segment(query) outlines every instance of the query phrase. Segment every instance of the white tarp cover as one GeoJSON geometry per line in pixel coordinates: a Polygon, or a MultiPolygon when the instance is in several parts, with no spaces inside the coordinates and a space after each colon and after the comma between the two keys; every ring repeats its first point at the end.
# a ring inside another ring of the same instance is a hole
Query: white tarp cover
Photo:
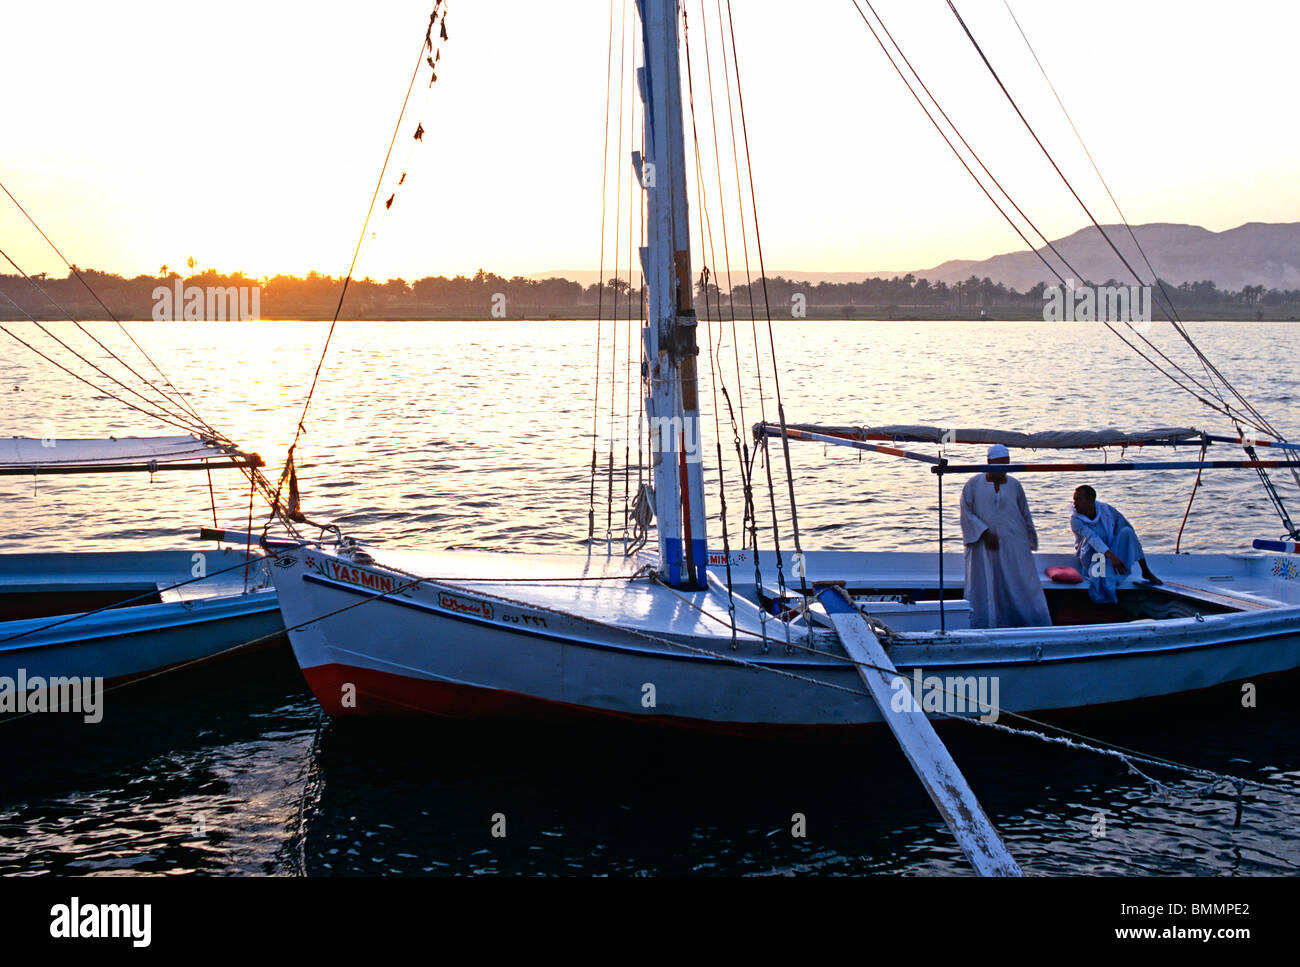
{"type": "Polygon", "coordinates": [[[1167,427],[1131,432],[1110,428],[1091,430],[1061,430],[1025,432],[978,428],[947,428],[923,425],[888,425],[871,427],[806,424],[788,424],[788,428],[825,434],[841,435],[860,440],[885,438],[900,442],[919,442],[953,444],[986,444],[1000,443],[1006,446],[1028,449],[1081,449],[1111,446],[1137,446],[1147,444],[1170,444],[1177,441],[1199,441],[1201,431],[1191,428],[1167,427]]]}
{"type": "Polygon", "coordinates": [[[94,466],[135,465],[145,466],[154,461],[163,464],[243,456],[239,451],[187,435],[166,437],[125,437],[118,439],[47,439],[14,437],[0,440],[0,469],[38,469],[94,466]]]}

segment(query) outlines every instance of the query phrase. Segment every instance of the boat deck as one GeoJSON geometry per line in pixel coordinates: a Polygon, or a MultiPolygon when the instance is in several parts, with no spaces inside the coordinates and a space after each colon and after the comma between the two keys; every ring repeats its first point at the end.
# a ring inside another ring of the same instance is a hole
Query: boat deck
{"type": "MultiPolygon", "coordinates": [[[[756,593],[754,555],[749,551],[732,552],[732,596],[727,595],[722,553],[712,554],[708,590],[679,591],[633,576],[648,558],[605,554],[509,554],[458,551],[438,552],[371,549],[377,564],[488,597],[653,632],[671,627],[676,635],[710,638],[731,635],[729,604],[734,604],[737,630],[745,636],[785,637],[775,614],[791,617],[802,582],[785,559],[786,596],[780,595],[774,554],[762,553],[758,561],[762,592],[756,593]]],[[[1055,625],[1092,625],[1187,618],[1237,612],[1268,611],[1300,605],[1300,585],[1286,556],[1251,553],[1209,555],[1149,555],[1149,564],[1165,583],[1158,588],[1130,578],[1120,584],[1118,606],[1091,603],[1085,585],[1063,585],[1041,578],[1055,625]]],[[[918,552],[808,552],[804,582],[841,581],[869,613],[899,632],[940,630],[938,555],[918,552]]],[[[961,598],[964,563],[960,554],[945,554],[943,591],[945,628],[953,631],[968,627],[969,607],[961,598]]],[[[1039,567],[1076,564],[1072,553],[1036,554],[1039,567]]],[[[829,627],[818,607],[813,608],[814,625],[829,627]]]]}
{"type": "MultiPolygon", "coordinates": [[[[102,609],[188,601],[241,593],[245,589],[244,566],[246,556],[242,548],[205,549],[199,550],[155,551],[12,553],[0,554],[0,622],[81,613],[102,609]],[[193,580],[200,565],[203,580],[193,580]]],[[[264,586],[261,558],[255,557],[249,567],[250,586],[264,586]]]]}
{"type": "MultiPolygon", "coordinates": [[[[707,590],[679,591],[634,575],[647,562],[644,558],[602,554],[499,554],[488,552],[417,552],[374,549],[377,564],[434,581],[443,581],[459,589],[522,604],[640,630],[652,634],[670,626],[678,636],[713,638],[731,632],[726,590],[715,583],[707,590]]],[[[742,634],[762,635],[762,618],[755,603],[738,592],[736,622],[742,634]]]]}

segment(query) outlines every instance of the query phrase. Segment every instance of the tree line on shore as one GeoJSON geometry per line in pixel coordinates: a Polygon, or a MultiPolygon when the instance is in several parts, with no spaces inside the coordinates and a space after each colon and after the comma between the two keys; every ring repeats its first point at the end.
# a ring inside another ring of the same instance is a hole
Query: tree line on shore
{"type": "MultiPolygon", "coordinates": [[[[259,278],[209,269],[184,276],[164,265],[156,276],[140,275],[131,278],[87,268],[77,269],[85,284],[70,271],[66,278],[32,276],[40,291],[21,275],[0,275],[0,289],[22,309],[41,319],[63,318],[60,306],[79,319],[103,318],[95,294],[120,318],[150,318],[161,288],[258,287],[261,318],[314,318],[332,313],[339,300],[343,279],[310,271],[306,276],[280,275],[259,278]]],[[[345,318],[417,317],[422,312],[508,317],[596,310],[639,315],[640,279],[615,278],[587,285],[564,278],[507,278],[481,269],[472,276],[427,276],[411,282],[396,277],[382,282],[368,278],[350,281],[341,314],[345,318]]],[[[1044,305],[1047,286],[1041,283],[1022,293],[987,278],[972,277],[953,285],[908,275],[849,282],[808,282],[778,277],[735,283],[728,293],[702,273],[694,286],[698,312],[764,305],[764,298],[784,315],[801,301],[812,308],[842,308],[846,317],[859,309],[905,311],[1039,310],[1044,305]]],[[[1229,309],[1300,306],[1300,291],[1248,286],[1239,291],[1220,290],[1212,280],[1178,284],[1164,283],[1178,309],[1229,309]]],[[[22,319],[24,313],[3,302],[0,316],[22,319]]],[[[1112,278],[1104,285],[1119,286],[1112,278]]]]}

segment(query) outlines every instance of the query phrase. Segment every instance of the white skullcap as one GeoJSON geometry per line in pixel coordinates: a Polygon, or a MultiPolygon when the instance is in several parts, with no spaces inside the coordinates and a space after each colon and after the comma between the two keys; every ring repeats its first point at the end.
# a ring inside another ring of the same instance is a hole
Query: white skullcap
{"type": "Polygon", "coordinates": [[[998,443],[989,447],[987,453],[987,459],[990,461],[1001,458],[1009,458],[1009,451],[1005,445],[998,443]]]}

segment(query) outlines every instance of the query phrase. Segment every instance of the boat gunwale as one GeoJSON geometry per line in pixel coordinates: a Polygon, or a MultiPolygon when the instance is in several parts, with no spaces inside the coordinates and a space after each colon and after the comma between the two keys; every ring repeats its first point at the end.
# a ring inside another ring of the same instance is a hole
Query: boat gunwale
{"type": "Polygon", "coordinates": [[[17,640],[0,636],[0,655],[125,637],[260,614],[279,608],[278,595],[273,587],[239,592],[109,609],[99,613],[82,612],[54,617],[16,619],[0,622],[0,635],[23,635],[17,640]],[[55,636],[41,636],[40,629],[48,625],[55,636]]]}
{"type": "MultiPolygon", "coordinates": [[[[973,654],[954,661],[947,655],[933,667],[994,667],[1042,665],[1121,658],[1157,657],[1179,652],[1242,646],[1267,640],[1300,635],[1300,604],[1284,608],[1196,617],[1096,625],[1041,626],[1003,629],[966,629],[950,632],[904,632],[896,634],[890,649],[898,664],[908,667],[931,666],[901,652],[907,649],[944,647],[992,650],[1010,645],[1022,647],[1029,653],[1023,658],[973,654]],[[1120,630],[1136,631],[1146,647],[1127,647],[1083,654],[1045,655],[1042,641],[1027,639],[1030,635],[1058,638],[1082,637],[1081,629],[1112,629],[1107,637],[1116,638],[1120,630]],[[1269,625],[1297,623],[1297,628],[1257,628],[1248,638],[1235,633],[1229,638],[1211,633],[1223,630],[1224,619],[1235,619],[1231,630],[1238,631],[1242,624],[1269,625]],[[1172,637],[1186,638],[1186,632],[1207,624],[1212,625],[1195,641],[1167,641],[1172,637]]],[[[444,610],[429,604],[371,591],[307,572],[300,580],[368,599],[378,599],[416,611],[521,636],[645,657],[729,664],[741,662],[783,669],[852,667],[845,657],[828,652],[820,662],[774,654],[742,658],[719,652],[715,655],[684,654],[666,649],[639,648],[608,642],[601,642],[524,627],[503,627],[499,622],[444,610]]],[[[508,607],[530,607],[559,614],[623,634],[649,634],[672,641],[673,635],[622,628],[579,616],[568,615],[542,605],[509,601],[475,589],[429,581],[419,582],[462,595],[468,591],[508,607]]],[[[729,635],[712,637],[677,636],[685,647],[698,648],[730,640],[729,635]]],[[[782,644],[782,638],[768,638],[773,644],[782,644]]],[[[325,616],[308,623],[327,620],[325,616]]]]}

